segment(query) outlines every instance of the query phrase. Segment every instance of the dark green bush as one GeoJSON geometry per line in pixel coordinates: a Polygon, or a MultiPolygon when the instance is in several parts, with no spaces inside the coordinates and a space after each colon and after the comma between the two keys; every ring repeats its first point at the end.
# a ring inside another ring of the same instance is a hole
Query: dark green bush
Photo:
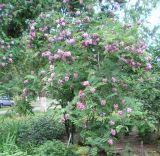
{"type": "Polygon", "coordinates": [[[41,12],[46,10],[50,10],[53,3],[53,1],[51,0],[29,0],[6,0],[2,2],[5,5],[0,16],[0,20],[1,26],[0,26],[3,32],[8,36],[15,38],[15,37],[19,37],[28,26],[27,20],[32,20],[38,16],[41,12]]]}
{"type": "Polygon", "coordinates": [[[65,146],[63,142],[56,140],[51,140],[53,141],[48,141],[40,146],[34,150],[34,155],[37,156],[72,156],[72,153],[70,153],[70,149],[69,151],[65,146]]]}
{"type": "Polygon", "coordinates": [[[16,121],[15,121],[12,119],[6,119],[8,120],[1,121],[0,124],[0,137],[1,135],[0,140],[0,144],[4,144],[2,143],[6,142],[7,137],[10,135],[15,135],[16,136],[18,129],[20,125],[20,123],[16,121]]]}
{"type": "Polygon", "coordinates": [[[48,140],[59,139],[63,137],[64,135],[64,126],[58,122],[54,121],[54,120],[52,117],[48,116],[42,116],[38,118],[32,121],[31,120],[29,124],[24,123],[18,131],[17,138],[17,144],[24,148],[41,144],[48,140]]]}

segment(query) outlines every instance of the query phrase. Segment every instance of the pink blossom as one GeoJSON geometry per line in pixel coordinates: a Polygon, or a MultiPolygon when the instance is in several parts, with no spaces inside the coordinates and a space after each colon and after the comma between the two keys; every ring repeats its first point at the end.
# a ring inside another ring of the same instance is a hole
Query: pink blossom
{"type": "Polygon", "coordinates": [[[82,112],[85,108],[85,107],[84,103],[80,102],[77,103],[77,108],[79,108],[82,112]]]}
{"type": "Polygon", "coordinates": [[[147,63],[145,69],[147,71],[151,69],[152,67],[153,66],[149,63],[147,63]]]}
{"type": "Polygon", "coordinates": [[[26,84],[30,81],[27,80],[23,80],[25,81],[22,83],[26,84]]]}
{"type": "Polygon", "coordinates": [[[89,46],[89,42],[88,41],[84,41],[82,44],[83,47],[88,47],[89,46]]]}
{"type": "Polygon", "coordinates": [[[51,83],[53,81],[52,78],[48,78],[48,83],[51,83]]]}
{"type": "Polygon", "coordinates": [[[30,32],[30,37],[32,40],[36,37],[36,33],[34,32],[30,32]]]}
{"type": "Polygon", "coordinates": [[[127,108],[127,113],[131,113],[132,111],[132,109],[131,108],[127,108]]]}
{"type": "Polygon", "coordinates": [[[117,89],[116,88],[112,88],[112,92],[115,93],[117,92],[117,89]]]}
{"type": "Polygon", "coordinates": [[[10,49],[10,45],[7,45],[7,48],[10,49]]]}
{"type": "Polygon", "coordinates": [[[126,103],[126,100],[124,99],[121,101],[123,105],[126,103]]]}
{"type": "Polygon", "coordinates": [[[109,145],[113,145],[113,140],[111,139],[109,139],[108,142],[109,145]]]}
{"type": "Polygon", "coordinates": [[[27,88],[24,88],[22,92],[22,94],[25,98],[27,95],[27,88]]]}
{"type": "Polygon", "coordinates": [[[64,79],[66,81],[70,80],[69,79],[69,75],[66,75],[64,79]]]}
{"type": "Polygon", "coordinates": [[[123,88],[128,88],[128,85],[124,83],[122,84],[123,88]]]}
{"type": "Polygon", "coordinates": [[[129,28],[133,26],[131,24],[127,24],[126,27],[129,28]]]}
{"type": "Polygon", "coordinates": [[[112,53],[113,52],[120,50],[119,49],[116,44],[113,44],[105,46],[105,50],[107,50],[107,51],[112,53]]]}
{"type": "Polygon", "coordinates": [[[10,54],[8,55],[11,57],[14,55],[10,54]]]}
{"type": "Polygon", "coordinates": [[[80,11],[78,11],[80,10],[76,11],[75,15],[78,16],[80,15],[80,11]]]}
{"type": "Polygon", "coordinates": [[[35,31],[35,27],[32,25],[30,28],[31,31],[35,31]]]}
{"type": "Polygon", "coordinates": [[[12,57],[11,59],[10,57],[8,60],[9,63],[12,63],[13,61],[12,57]]]}
{"type": "Polygon", "coordinates": [[[59,78],[58,83],[62,85],[64,82],[64,81],[60,79],[59,78]]]}
{"type": "Polygon", "coordinates": [[[114,104],[114,109],[117,110],[118,110],[119,106],[118,104],[114,104]]]}
{"type": "Polygon", "coordinates": [[[85,95],[83,91],[81,90],[80,89],[79,94],[80,99],[83,99],[85,95]]]}
{"type": "Polygon", "coordinates": [[[67,30],[66,33],[67,36],[71,36],[72,33],[71,32],[67,30]]]}
{"type": "Polygon", "coordinates": [[[96,92],[96,89],[95,88],[91,88],[90,91],[92,94],[96,92]]]}
{"type": "Polygon", "coordinates": [[[7,64],[3,62],[1,63],[2,67],[3,67],[7,64]]]}
{"type": "Polygon", "coordinates": [[[1,48],[4,49],[4,45],[1,45],[1,48]]]}
{"type": "Polygon", "coordinates": [[[6,56],[2,56],[4,57],[1,59],[6,60],[6,56]]]}
{"type": "Polygon", "coordinates": [[[88,33],[84,33],[82,36],[85,38],[88,38],[89,36],[89,34],[88,33]]]}
{"type": "Polygon", "coordinates": [[[45,73],[45,70],[43,70],[39,73],[42,75],[46,74],[45,73]]]}
{"type": "Polygon", "coordinates": [[[90,81],[85,81],[81,83],[83,84],[82,85],[86,87],[90,85],[89,82],[90,81]]]}
{"type": "Polygon", "coordinates": [[[77,79],[78,77],[78,73],[74,73],[74,78],[77,79]]]}
{"type": "Polygon", "coordinates": [[[101,106],[105,106],[106,104],[106,100],[102,99],[104,100],[101,100],[101,106]]]}
{"type": "Polygon", "coordinates": [[[65,26],[65,22],[64,18],[62,18],[57,20],[56,19],[56,23],[62,26],[65,26]]]}
{"type": "Polygon", "coordinates": [[[60,49],[58,49],[57,52],[57,54],[62,55],[64,54],[64,51],[60,49]]]}
{"type": "Polygon", "coordinates": [[[76,20],[75,24],[78,25],[81,23],[81,20],[76,20]]]}
{"type": "Polygon", "coordinates": [[[118,113],[118,115],[122,115],[123,113],[124,112],[120,110],[116,113],[118,113]]]}
{"type": "Polygon", "coordinates": [[[69,0],[63,0],[63,3],[65,3],[69,2],[69,0]]]}
{"type": "Polygon", "coordinates": [[[140,21],[139,21],[138,20],[137,25],[140,25],[144,23],[140,21]]]}
{"type": "Polygon", "coordinates": [[[64,57],[70,57],[71,56],[71,52],[67,51],[69,52],[64,52],[64,57]]]}
{"type": "Polygon", "coordinates": [[[73,37],[72,39],[68,39],[67,42],[69,45],[73,45],[75,43],[75,39],[73,37]]]}
{"type": "Polygon", "coordinates": [[[111,120],[110,122],[109,122],[111,126],[114,126],[115,124],[115,122],[111,120]]]}
{"type": "Polygon", "coordinates": [[[51,78],[54,78],[55,76],[55,72],[51,73],[51,78]]]}
{"type": "Polygon", "coordinates": [[[116,134],[116,130],[115,129],[111,129],[111,133],[114,137],[116,134]]]}
{"type": "Polygon", "coordinates": [[[112,82],[115,83],[117,81],[115,77],[112,77],[112,82]]]}
{"type": "Polygon", "coordinates": [[[60,55],[56,54],[55,53],[53,57],[55,60],[60,59],[60,55]]]}

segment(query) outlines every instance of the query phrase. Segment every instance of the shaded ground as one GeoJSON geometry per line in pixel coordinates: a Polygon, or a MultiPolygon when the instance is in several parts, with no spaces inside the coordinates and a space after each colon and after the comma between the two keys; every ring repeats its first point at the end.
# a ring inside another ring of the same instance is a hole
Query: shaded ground
{"type": "Polygon", "coordinates": [[[125,136],[122,140],[117,143],[115,147],[115,153],[117,153],[117,156],[118,156],[119,153],[119,156],[160,156],[160,153],[157,151],[160,151],[156,145],[151,142],[150,144],[143,144],[143,143],[139,137],[136,133],[137,132],[131,132],[129,136],[125,136]]]}

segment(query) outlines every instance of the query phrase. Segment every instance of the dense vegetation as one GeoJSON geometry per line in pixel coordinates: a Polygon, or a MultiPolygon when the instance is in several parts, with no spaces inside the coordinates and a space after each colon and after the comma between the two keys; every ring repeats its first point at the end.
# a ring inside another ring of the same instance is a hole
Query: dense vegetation
{"type": "Polygon", "coordinates": [[[0,129],[0,133],[5,134],[1,141],[1,150],[2,154],[6,155],[6,151],[11,155],[17,152],[21,152],[25,155],[30,154],[35,155],[39,152],[39,155],[73,155],[84,154],[96,155],[103,150],[106,154],[111,155],[114,144],[120,135],[126,135],[133,129],[137,129],[142,140],[146,141],[145,136],[155,133],[156,137],[155,142],[158,140],[160,120],[160,108],[159,89],[160,85],[159,45],[158,40],[152,39],[152,37],[158,37],[158,27],[152,30],[148,29],[145,19],[158,3],[157,1],[151,2],[145,1],[142,5],[138,0],[135,6],[127,9],[128,2],[121,0],[109,1],[105,3],[101,1],[65,0],[61,1],[57,0],[37,0],[33,1],[21,0],[6,0],[0,6],[0,94],[13,96],[16,101],[16,106],[12,109],[23,119],[23,115],[34,115],[31,104],[38,96],[41,97],[54,98],[60,102],[62,109],[56,111],[56,115],[51,119],[45,116],[40,117],[36,120],[32,121],[9,121],[4,123],[7,127],[9,123],[9,130],[4,125],[0,129]],[[120,19],[121,12],[118,15],[118,11],[126,12],[124,19],[120,19]],[[8,146],[8,142],[12,142],[14,147],[8,146]],[[82,145],[80,152],[76,145],[82,145]],[[154,44],[150,45],[151,38],[154,44]],[[61,139],[61,142],[53,139],[61,139]],[[146,2],[151,5],[146,6],[146,2]],[[68,143],[68,146],[62,142],[68,143]]]}

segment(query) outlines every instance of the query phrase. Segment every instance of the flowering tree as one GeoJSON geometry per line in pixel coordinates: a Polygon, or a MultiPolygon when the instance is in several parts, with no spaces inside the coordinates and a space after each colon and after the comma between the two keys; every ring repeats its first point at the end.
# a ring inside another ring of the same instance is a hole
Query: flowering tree
{"type": "Polygon", "coordinates": [[[118,132],[124,128],[136,116],[136,114],[140,109],[138,101],[133,99],[134,85],[139,83],[138,79],[147,77],[147,74],[152,67],[150,63],[151,59],[145,51],[146,45],[143,40],[139,37],[138,30],[141,24],[129,25],[123,25],[112,18],[107,18],[102,14],[90,14],[90,12],[82,12],[78,10],[75,12],[71,12],[64,16],[63,14],[55,11],[49,12],[46,14],[41,14],[36,20],[31,22],[27,45],[30,50],[35,53],[33,63],[31,60],[32,66],[36,67],[35,72],[27,76],[24,85],[23,96],[28,98],[39,92],[48,96],[53,97],[60,101],[63,109],[60,112],[61,120],[66,126],[67,135],[73,138],[75,131],[80,131],[83,143],[98,147],[107,151],[109,150],[114,141],[114,138],[118,132]]]}
{"type": "MultiPolygon", "coordinates": [[[[16,70],[22,70],[20,81],[22,84],[18,87],[23,88],[22,95],[24,102],[31,100],[38,95],[43,96],[53,97],[60,101],[62,108],[58,115],[59,120],[65,124],[68,138],[72,137],[72,143],[74,140],[74,133],[80,133],[82,144],[90,145],[109,152],[114,140],[119,132],[124,129],[128,129],[126,125],[133,123],[140,109],[140,103],[134,97],[135,88],[140,82],[141,78],[145,79],[148,78],[148,74],[152,67],[151,63],[151,58],[145,50],[147,46],[137,31],[141,27],[141,23],[129,24],[124,25],[112,17],[107,18],[105,13],[96,14],[83,9],[79,10],[75,9],[63,12],[53,10],[46,13],[41,13],[37,19],[30,22],[29,32],[22,37],[20,44],[23,48],[24,56],[20,56],[25,60],[24,64],[17,61],[16,70]]],[[[70,5],[70,1],[63,1],[62,7],[70,5]]],[[[82,0],[79,4],[84,4],[82,0]]]]}

